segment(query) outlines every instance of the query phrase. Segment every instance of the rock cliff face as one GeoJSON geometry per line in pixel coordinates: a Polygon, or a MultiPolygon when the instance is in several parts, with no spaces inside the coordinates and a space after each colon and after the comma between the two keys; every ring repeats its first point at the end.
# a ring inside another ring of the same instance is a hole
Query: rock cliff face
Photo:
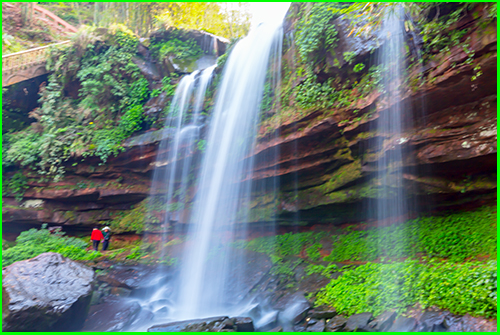
{"type": "MultiPolygon", "coordinates": [[[[376,88],[364,93],[354,87],[349,89],[350,104],[345,106],[301,108],[297,102],[296,87],[304,84],[298,53],[293,43],[287,43],[283,50],[283,87],[290,92],[288,105],[269,114],[278,115],[279,123],[271,118],[263,121],[255,157],[258,164],[253,175],[257,181],[280,176],[280,192],[275,199],[263,195],[254,202],[252,221],[261,222],[269,219],[269,208],[278,208],[279,220],[292,221],[299,217],[301,221],[310,223],[321,222],[337,223],[370,219],[363,209],[376,196],[377,182],[375,168],[377,159],[396,146],[403,146],[408,154],[403,160],[404,184],[410,199],[425,211],[496,202],[496,150],[497,136],[496,63],[496,21],[485,27],[481,23],[483,14],[478,6],[476,13],[464,17],[449,29],[469,29],[462,39],[468,43],[470,50],[464,50],[462,43],[436,54],[420,68],[411,61],[408,69],[411,79],[421,74],[419,85],[409,83],[402,103],[406,106],[403,135],[399,137],[373,132],[371,126],[389,107],[376,88]],[[277,165],[261,158],[273,150],[281,152],[277,165]],[[384,139],[384,146],[376,149],[371,143],[381,135],[384,139]],[[478,67],[483,74],[476,78],[478,67]]],[[[74,168],[68,167],[67,177],[60,183],[30,183],[22,202],[5,197],[3,210],[4,230],[8,232],[24,225],[46,223],[82,227],[102,223],[127,214],[139,202],[148,197],[159,141],[169,134],[157,129],[130,139],[125,143],[126,151],[101,166],[97,159],[80,163],[74,168]]],[[[341,56],[349,52],[357,62],[372,63],[370,54],[377,51],[377,39],[348,36],[348,23],[340,17],[335,22],[338,40],[334,48],[317,57],[314,72],[320,81],[353,79],[352,66],[341,56]]],[[[288,37],[294,32],[302,5],[294,4],[285,23],[285,33],[288,37]]]]}
{"type": "MultiPolygon", "coordinates": [[[[422,86],[407,90],[401,103],[405,108],[403,115],[404,130],[401,137],[375,133],[372,126],[382,114],[388,112],[388,106],[376,88],[364,97],[353,90],[350,97],[358,95],[349,107],[329,109],[314,108],[302,113],[292,113],[289,118],[285,117],[278,129],[280,136],[271,139],[266,130],[257,150],[257,157],[278,146],[281,154],[277,170],[282,179],[282,195],[280,205],[286,217],[286,211],[301,211],[301,219],[306,221],[359,220],[368,219],[363,210],[372,198],[377,196],[376,161],[395,146],[402,146],[407,154],[402,163],[405,187],[409,197],[418,203],[421,210],[438,209],[461,204],[495,200],[496,184],[496,143],[497,137],[496,118],[496,29],[494,23],[485,28],[480,25],[481,17],[469,15],[458,22],[452,29],[470,28],[464,40],[469,41],[473,56],[469,61],[463,45],[454,46],[447,52],[440,53],[419,70],[425,79],[422,86]],[[372,147],[373,139],[380,136],[384,138],[383,148],[372,147]],[[474,79],[474,67],[481,67],[483,74],[474,79]],[[298,176],[298,192],[291,191],[295,176],[298,176]]],[[[332,66],[331,56],[354,52],[356,60],[362,61],[369,57],[371,41],[358,37],[347,38],[348,31],[341,19],[337,19],[339,44],[330,54],[326,53],[316,68],[317,75],[325,80],[338,77],[337,71],[349,73],[349,65],[332,66]]],[[[293,66],[293,60],[298,57],[292,47],[284,55],[284,63],[293,66]]],[[[257,179],[261,173],[263,178],[276,167],[264,165],[258,168],[257,179]]],[[[294,22],[289,22],[289,32],[294,28],[294,22]]]]}

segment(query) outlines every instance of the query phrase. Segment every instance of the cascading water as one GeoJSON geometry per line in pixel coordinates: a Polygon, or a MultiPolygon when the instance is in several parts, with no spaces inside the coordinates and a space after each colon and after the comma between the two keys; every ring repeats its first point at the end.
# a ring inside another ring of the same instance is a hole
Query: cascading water
{"type": "Polygon", "coordinates": [[[210,82],[215,65],[204,70],[201,74],[197,71],[181,79],[170,108],[163,133],[163,140],[159,147],[151,191],[153,201],[159,201],[154,195],[161,194],[166,190],[163,202],[166,206],[167,214],[161,227],[165,237],[169,226],[169,220],[178,219],[178,213],[176,218],[171,216],[185,208],[187,202],[188,174],[191,170],[194,149],[200,135],[201,121],[200,117],[206,90],[210,82]],[[174,212],[172,207],[175,201],[177,205],[174,212]],[[174,198],[174,190],[178,191],[174,198]]]}
{"type": "MultiPolygon", "coordinates": [[[[378,136],[372,145],[380,154],[376,163],[376,171],[377,195],[371,207],[372,215],[380,224],[384,220],[403,222],[408,219],[409,203],[405,189],[403,171],[403,161],[408,155],[406,142],[409,140],[402,135],[406,127],[404,123],[411,119],[411,108],[402,102],[402,89],[404,78],[405,65],[404,22],[404,14],[403,7],[398,5],[384,17],[381,35],[385,40],[379,53],[378,63],[382,70],[382,84],[385,91],[382,96],[382,100],[386,108],[381,112],[373,130],[378,136]]],[[[384,244],[378,247],[385,248],[384,244]]]]}
{"type": "MultiPolygon", "coordinates": [[[[265,85],[276,86],[279,81],[271,75],[280,72],[282,37],[281,24],[261,24],[235,46],[226,63],[218,89],[214,107],[209,120],[204,122],[206,126],[206,148],[198,170],[199,162],[194,163],[192,153],[198,140],[203,118],[201,114],[206,90],[213,68],[186,76],[179,83],[166,124],[164,139],[159,148],[151,195],[158,203],[159,195],[163,195],[160,202],[167,208],[167,214],[162,224],[162,245],[176,237],[183,236],[183,249],[178,272],[168,285],[159,284],[152,295],[140,301],[143,307],[155,313],[155,323],[218,315],[243,315],[248,302],[242,301],[244,297],[240,290],[245,275],[252,270],[247,267],[243,254],[234,249],[233,243],[236,238],[245,238],[250,204],[255,193],[276,190],[276,179],[270,181],[265,178],[253,183],[254,153],[265,85]],[[175,202],[175,209],[190,206],[189,217],[182,210],[182,215],[172,207],[175,202]],[[190,201],[188,190],[196,190],[194,201],[190,201]]],[[[268,162],[277,160],[277,150],[273,150],[263,158],[268,162]]],[[[146,323],[129,330],[140,330],[146,327],[146,323]]],[[[152,202],[151,207],[159,205],[152,202]]],[[[276,168],[275,162],[271,167],[276,168]]]]}
{"type": "Polygon", "coordinates": [[[282,30],[281,25],[277,26],[262,24],[236,45],[226,64],[218,94],[207,139],[207,149],[203,162],[198,186],[199,190],[195,200],[188,237],[189,241],[181,265],[179,294],[176,298],[177,318],[182,319],[212,315],[225,312],[235,301],[235,297],[231,295],[229,282],[235,274],[230,271],[238,260],[231,258],[231,243],[234,239],[237,217],[243,222],[241,212],[247,210],[249,204],[241,199],[250,199],[253,161],[245,158],[250,157],[255,146],[260,107],[270,58],[279,59],[279,56],[271,57],[273,52],[280,55],[281,51],[282,30]]]}

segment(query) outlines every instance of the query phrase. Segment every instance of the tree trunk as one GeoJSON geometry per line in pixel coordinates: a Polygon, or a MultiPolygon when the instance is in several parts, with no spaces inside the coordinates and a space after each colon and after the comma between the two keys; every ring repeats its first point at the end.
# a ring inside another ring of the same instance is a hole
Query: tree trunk
{"type": "Polygon", "coordinates": [[[31,26],[33,20],[34,4],[35,3],[31,3],[27,2],[28,3],[21,3],[21,9],[22,25],[25,26],[31,26]]]}

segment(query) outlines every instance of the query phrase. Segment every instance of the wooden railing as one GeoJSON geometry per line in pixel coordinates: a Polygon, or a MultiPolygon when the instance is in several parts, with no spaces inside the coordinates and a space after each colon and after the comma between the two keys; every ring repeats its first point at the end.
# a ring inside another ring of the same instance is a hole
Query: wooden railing
{"type": "Polygon", "coordinates": [[[64,45],[70,43],[70,41],[65,41],[58,43],[52,44],[45,46],[31,49],[10,54],[2,56],[2,73],[9,72],[18,70],[45,62],[47,56],[46,51],[51,47],[60,45],[64,45]]]}
{"type": "Polygon", "coordinates": [[[50,11],[40,6],[36,5],[33,6],[35,16],[43,20],[46,20],[54,25],[59,26],[66,30],[67,31],[74,33],[77,31],[77,28],[68,23],[57,16],[50,11]]]}

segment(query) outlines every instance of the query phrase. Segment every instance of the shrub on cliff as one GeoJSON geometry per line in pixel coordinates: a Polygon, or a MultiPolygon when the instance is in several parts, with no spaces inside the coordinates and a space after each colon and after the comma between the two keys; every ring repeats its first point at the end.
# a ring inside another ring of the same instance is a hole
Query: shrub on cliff
{"type": "Polygon", "coordinates": [[[15,262],[32,258],[40,254],[47,252],[55,252],[74,260],[90,260],[100,256],[100,253],[95,251],[87,252],[85,249],[89,244],[78,238],[62,236],[65,234],[60,232],[51,234],[44,224],[40,230],[34,228],[23,232],[16,238],[16,245],[2,252],[2,267],[7,266],[15,262]]]}

